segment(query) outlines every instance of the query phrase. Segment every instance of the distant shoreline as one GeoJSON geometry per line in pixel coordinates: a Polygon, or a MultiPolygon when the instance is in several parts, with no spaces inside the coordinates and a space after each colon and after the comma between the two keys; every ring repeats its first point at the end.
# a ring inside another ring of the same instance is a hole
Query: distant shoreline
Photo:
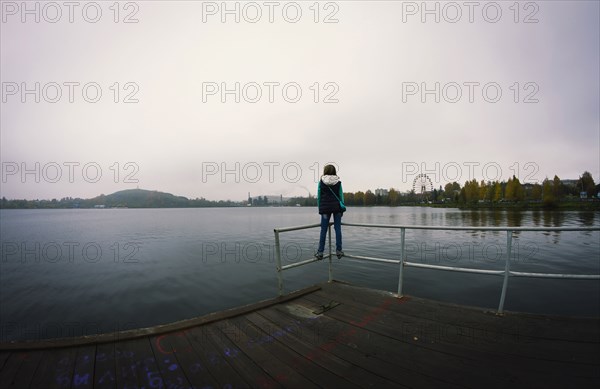
{"type": "MultiPolygon", "coordinates": [[[[442,204],[444,203],[428,204],[374,205],[348,205],[349,212],[353,208],[385,207],[394,208],[411,207],[434,208],[456,209],[465,210],[492,210],[537,211],[571,211],[575,210],[600,211],[600,201],[595,200],[593,201],[569,202],[548,207],[540,203],[483,204],[473,204],[469,205],[459,204],[442,204]]],[[[273,205],[258,205],[254,206],[234,205],[183,206],[117,206],[111,207],[107,206],[103,207],[72,207],[50,206],[0,207],[0,209],[8,210],[12,209],[17,210],[40,209],[50,210],[79,209],[93,210],[126,209],[186,209],[209,208],[313,208],[316,206],[308,205],[297,206],[289,205],[271,204],[273,205]]]]}
{"type": "MultiPolygon", "coordinates": [[[[233,208],[296,207],[316,207],[318,200],[314,197],[300,197],[288,198],[277,201],[269,200],[266,195],[242,201],[220,200],[214,201],[203,198],[189,199],[185,197],[163,192],[140,189],[129,189],[120,191],[107,195],[103,194],[89,199],[66,197],[59,200],[30,200],[18,199],[8,200],[3,197],[0,201],[0,209],[143,209],[176,208],[233,208]]],[[[408,206],[440,208],[473,209],[558,210],[600,210],[600,199],[594,198],[582,199],[572,197],[567,199],[546,203],[534,200],[508,201],[503,200],[495,202],[480,200],[476,202],[456,201],[441,201],[431,202],[409,201],[393,204],[385,204],[386,199],[373,198],[365,204],[361,200],[348,198],[345,203],[348,208],[381,206],[394,207],[404,207],[408,206]]]]}

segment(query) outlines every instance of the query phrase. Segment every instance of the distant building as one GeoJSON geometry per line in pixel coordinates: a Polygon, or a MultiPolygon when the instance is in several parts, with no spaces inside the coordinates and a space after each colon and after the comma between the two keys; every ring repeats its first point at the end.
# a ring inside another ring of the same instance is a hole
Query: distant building
{"type": "Polygon", "coordinates": [[[564,179],[560,181],[562,182],[561,183],[566,186],[576,186],[579,180],[577,179],[564,179]]]}
{"type": "Polygon", "coordinates": [[[258,196],[249,196],[247,204],[250,206],[259,205],[257,206],[268,205],[272,206],[275,205],[282,205],[288,202],[291,199],[288,197],[283,197],[283,195],[260,195],[258,196]]]}
{"type": "Polygon", "coordinates": [[[388,196],[389,192],[387,189],[382,189],[380,188],[375,190],[375,195],[378,196],[388,196]]]}

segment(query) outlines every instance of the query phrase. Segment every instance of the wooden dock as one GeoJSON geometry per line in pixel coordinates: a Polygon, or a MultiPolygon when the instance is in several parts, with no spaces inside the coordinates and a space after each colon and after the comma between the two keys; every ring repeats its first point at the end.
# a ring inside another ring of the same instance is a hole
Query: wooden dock
{"type": "Polygon", "coordinates": [[[510,313],[500,316],[480,309],[449,304],[413,297],[396,298],[390,293],[335,282],[306,289],[287,296],[174,324],[101,336],[21,344],[0,343],[0,388],[82,388],[163,389],[256,387],[263,388],[287,387],[291,388],[416,387],[450,388],[455,387],[488,388],[494,387],[595,388],[600,384],[600,320],[596,318],[577,318],[510,313]]]}

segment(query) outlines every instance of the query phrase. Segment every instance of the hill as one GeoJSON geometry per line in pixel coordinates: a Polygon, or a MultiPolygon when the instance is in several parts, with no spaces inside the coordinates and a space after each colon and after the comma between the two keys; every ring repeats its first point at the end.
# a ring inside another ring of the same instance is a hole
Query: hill
{"type": "Polygon", "coordinates": [[[192,199],[163,192],[140,189],[130,189],[120,191],[107,195],[103,194],[89,199],[66,197],[59,200],[55,199],[49,200],[8,200],[4,198],[0,201],[0,208],[9,209],[61,208],[93,208],[97,207],[108,208],[173,208],[196,207],[221,207],[238,206],[241,204],[230,201],[210,201],[203,198],[192,199]]]}
{"type": "Polygon", "coordinates": [[[103,205],[107,207],[149,208],[153,208],[186,207],[190,206],[190,200],[182,196],[176,196],[172,194],[163,192],[140,189],[130,189],[116,192],[109,195],[101,195],[91,199],[85,200],[90,206],[103,205]]]}

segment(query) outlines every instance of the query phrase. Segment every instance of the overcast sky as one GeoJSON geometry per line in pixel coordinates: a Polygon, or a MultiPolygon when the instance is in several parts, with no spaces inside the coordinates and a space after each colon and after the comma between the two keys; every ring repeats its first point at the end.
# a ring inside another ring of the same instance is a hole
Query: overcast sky
{"type": "Polygon", "coordinates": [[[576,178],[587,169],[600,182],[599,1],[564,1],[506,2],[426,2],[380,1],[288,2],[227,2],[226,11],[220,2],[168,1],[102,2],[47,3],[2,1],[1,50],[2,101],[1,122],[2,197],[38,199],[94,196],[137,187],[196,198],[242,200],[250,195],[313,195],[324,163],[335,162],[346,192],[391,187],[408,191],[418,173],[427,173],[436,187],[452,181],[507,179],[515,173],[524,182],[540,182],[546,177],[576,178]]]}

